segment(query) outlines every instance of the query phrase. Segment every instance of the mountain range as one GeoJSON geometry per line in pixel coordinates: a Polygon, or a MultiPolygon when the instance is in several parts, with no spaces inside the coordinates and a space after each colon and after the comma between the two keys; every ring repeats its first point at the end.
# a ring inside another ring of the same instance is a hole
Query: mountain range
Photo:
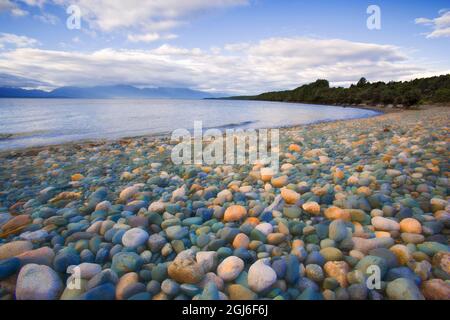
{"type": "Polygon", "coordinates": [[[60,87],[51,91],[47,91],[34,89],[27,89],[12,87],[0,87],[0,98],[62,98],[85,99],[194,99],[215,98],[225,95],[222,93],[212,94],[212,93],[189,89],[190,88],[173,88],[167,87],[145,88],[139,88],[129,85],[114,85],[110,86],[77,87],[73,86],[60,87]]]}

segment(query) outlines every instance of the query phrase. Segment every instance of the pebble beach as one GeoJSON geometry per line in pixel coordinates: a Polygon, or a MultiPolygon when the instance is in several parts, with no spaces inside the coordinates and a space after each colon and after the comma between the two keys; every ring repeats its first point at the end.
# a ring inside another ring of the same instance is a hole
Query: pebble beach
{"type": "Polygon", "coordinates": [[[107,141],[75,143],[0,153],[0,298],[6,300],[214,300],[450,300],[450,264],[449,141],[450,107],[435,107],[379,115],[375,117],[314,124],[280,129],[280,172],[273,175],[261,165],[182,166],[173,164],[170,157],[173,145],[168,137],[141,137],[107,141]],[[374,286],[367,285],[375,265],[380,281],[374,286]]]}

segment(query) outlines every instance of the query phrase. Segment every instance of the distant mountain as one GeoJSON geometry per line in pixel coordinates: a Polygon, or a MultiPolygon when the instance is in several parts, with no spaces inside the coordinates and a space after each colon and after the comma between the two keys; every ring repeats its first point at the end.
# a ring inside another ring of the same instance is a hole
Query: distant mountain
{"type": "Polygon", "coordinates": [[[1,87],[0,88],[0,98],[49,98],[51,97],[49,92],[38,90],[32,89],[34,90],[28,90],[19,88],[1,87]]]}
{"type": "Polygon", "coordinates": [[[151,88],[139,88],[127,85],[114,85],[111,86],[77,87],[62,87],[49,91],[20,89],[22,88],[0,87],[0,98],[65,98],[88,99],[193,99],[216,98],[224,94],[213,94],[206,92],[194,90],[186,88],[169,88],[165,87],[151,88]]]}

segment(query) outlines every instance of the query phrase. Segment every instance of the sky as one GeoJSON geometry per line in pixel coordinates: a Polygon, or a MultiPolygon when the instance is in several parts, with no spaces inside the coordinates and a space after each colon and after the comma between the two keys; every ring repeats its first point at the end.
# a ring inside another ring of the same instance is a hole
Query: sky
{"type": "Polygon", "coordinates": [[[328,79],[333,86],[347,86],[364,76],[370,81],[410,80],[416,78],[450,73],[450,2],[438,0],[386,0],[325,0],[319,1],[291,0],[39,0],[0,0],[0,86],[48,89],[64,86],[84,86],[126,84],[142,87],[186,87],[199,90],[237,94],[253,94],[267,91],[291,89],[318,79],[328,79]]]}

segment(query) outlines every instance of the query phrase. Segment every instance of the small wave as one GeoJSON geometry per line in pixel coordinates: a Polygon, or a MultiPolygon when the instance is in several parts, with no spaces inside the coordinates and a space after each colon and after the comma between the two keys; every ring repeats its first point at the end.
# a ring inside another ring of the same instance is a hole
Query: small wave
{"type": "Polygon", "coordinates": [[[242,121],[244,122],[232,123],[226,124],[219,126],[210,127],[206,127],[206,129],[216,128],[217,129],[227,129],[239,127],[246,126],[257,122],[259,121],[242,121]]]}
{"type": "Polygon", "coordinates": [[[32,136],[45,134],[51,131],[43,130],[36,130],[34,131],[23,132],[11,133],[0,133],[0,140],[8,140],[12,139],[21,138],[32,137],[32,136]]]}

